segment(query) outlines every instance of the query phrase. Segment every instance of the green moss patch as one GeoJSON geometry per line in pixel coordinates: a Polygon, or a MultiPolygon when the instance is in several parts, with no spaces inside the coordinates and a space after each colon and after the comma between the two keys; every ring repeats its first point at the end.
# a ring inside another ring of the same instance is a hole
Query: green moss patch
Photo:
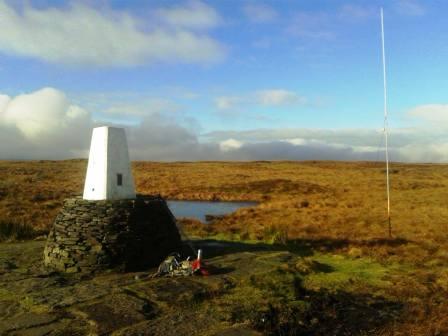
{"type": "Polygon", "coordinates": [[[369,258],[353,258],[340,255],[318,254],[312,257],[312,260],[322,265],[322,271],[312,272],[305,276],[303,283],[306,288],[314,290],[324,289],[331,290],[338,290],[343,289],[347,291],[354,290],[358,290],[363,287],[377,287],[381,288],[390,286],[390,282],[387,280],[387,276],[400,271],[400,267],[397,263],[386,266],[379,263],[369,258]]]}

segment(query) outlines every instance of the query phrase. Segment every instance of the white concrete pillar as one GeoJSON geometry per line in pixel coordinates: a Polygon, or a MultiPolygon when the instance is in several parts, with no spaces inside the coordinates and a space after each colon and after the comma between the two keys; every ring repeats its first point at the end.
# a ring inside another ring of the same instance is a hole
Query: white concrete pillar
{"type": "Polygon", "coordinates": [[[104,126],[93,129],[89,158],[83,197],[86,200],[103,200],[132,199],[136,197],[133,177],[131,170],[127,144],[125,130],[122,128],[104,126]]]}

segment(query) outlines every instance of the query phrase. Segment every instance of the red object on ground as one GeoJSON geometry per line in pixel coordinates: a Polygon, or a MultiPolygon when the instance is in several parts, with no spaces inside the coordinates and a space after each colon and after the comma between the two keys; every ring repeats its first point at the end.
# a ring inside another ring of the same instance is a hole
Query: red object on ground
{"type": "Polygon", "coordinates": [[[200,259],[195,259],[195,260],[191,262],[191,266],[193,271],[193,273],[199,270],[200,270],[201,266],[200,259]]]}
{"type": "Polygon", "coordinates": [[[204,276],[208,276],[209,274],[209,273],[204,267],[204,265],[201,265],[201,260],[199,259],[197,259],[191,262],[191,266],[193,271],[193,273],[198,273],[204,276]]]}

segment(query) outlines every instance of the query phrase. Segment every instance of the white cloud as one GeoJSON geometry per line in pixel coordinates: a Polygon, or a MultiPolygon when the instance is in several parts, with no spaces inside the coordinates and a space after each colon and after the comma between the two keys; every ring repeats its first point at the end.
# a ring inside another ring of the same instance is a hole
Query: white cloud
{"type": "Polygon", "coordinates": [[[70,105],[67,99],[63,93],[53,88],[45,88],[32,93],[19,95],[7,101],[7,104],[3,104],[3,122],[8,125],[13,125],[28,139],[34,141],[40,141],[48,135],[63,134],[70,127],[79,126],[83,125],[88,127],[90,118],[89,114],[79,106],[74,105],[70,105]]]}
{"type": "Polygon", "coordinates": [[[227,110],[236,109],[243,105],[275,106],[301,105],[306,103],[306,98],[292,91],[281,89],[269,89],[265,90],[261,90],[252,92],[245,95],[235,96],[222,96],[215,98],[215,106],[221,110],[227,110]]]}
{"type": "Polygon", "coordinates": [[[338,28],[341,24],[352,23],[354,24],[365,23],[367,19],[379,16],[379,9],[366,3],[364,4],[345,4],[336,10],[331,12],[325,11],[300,11],[293,14],[292,19],[287,26],[286,31],[289,34],[303,39],[316,40],[326,40],[330,41],[338,37],[338,28]]]}
{"type": "MultiPolygon", "coordinates": [[[[271,129],[257,129],[242,131],[217,131],[211,132],[205,135],[209,141],[214,141],[218,142],[231,138],[244,142],[260,142],[283,141],[288,141],[292,144],[297,145],[309,144],[311,141],[324,142],[328,144],[334,144],[354,146],[371,146],[378,147],[380,138],[383,136],[381,130],[356,128],[350,129],[338,129],[298,128],[273,128],[271,129]]],[[[394,129],[391,133],[391,137],[397,146],[401,146],[411,141],[413,134],[417,132],[415,129],[394,129]]]]}
{"type": "Polygon", "coordinates": [[[301,138],[292,138],[294,139],[290,139],[284,140],[284,141],[288,142],[294,145],[306,145],[308,142],[308,140],[301,138]]]}
{"type": "MultiPolygon", "coordinates": [[[[210,142],[215,142],[219,143],[230,138],[244,143],[238,150],[232,152],[234,157],[258,160],[282,159],[303,160],[307,159],[320,160],[382,160],[384,156],[384,141],[380,141],[384,136],[382,130],[366,129],[315,129],[285,128],[283,129],[256,129],[244,131],[217,131],[204,134],[203,138],[210,142]]],[[[446,130],[440,129],[436,130],[432,127],[428,128],[415,128],[391,129],[389,139],[390,156],[393,161],[416,162],[448,162],[448,137],[446,130]]]]}
{"type": "Polygon", "coordinates": [[[444,142],[434,143],[413,143],[404,146],[398,149],[398,154],[404,161],[413,162],[427,162],[444,163],[448,162],[448,141],[445,140],[444,142]]]}
{"type": "MultiPolygon", "coordinates": [[[[112,123],[102,121],[95,123],[92,119],[91,114],[81,107],[71,103],[63,92],[53,88],[45,88],[37,91],[12,97],[0,94],[0,159],[57,159],[75,157],[86,157],[92,128],[101,125],[107,125],[112,123]]],[[[169,116],[165,116],[156,112],[144,116],[141,122],[136,125],[127,128],[131,152],[134,158],[167,160],[204,158],[209,154],[209,146],[199,146],[196,134],[169,116]]],[[[213,150],[217,151],[218,146],[214,146],[213,150]]],[[[114,124],[122,127],[122,124],[114,124]]]]}
{"type": "Polygon", "coordinates": [[[118,102],[104,109],[104,113],[108,114],[126,116],[133,116],[142,117],[147,116],[151,114],[158,113],[172,113],[180,109],[178,105],[171,101],[167,99],[155,98],[148,98],[140,101],[134,102],[118,102]]]}
{"type": "Polygon", "coordinates": [[[234,108],[244,100],[240,97],[234,96],[221,96],[216,98],[215,99],[215,104],[218,109],[223,110],[229,110],[234,108]]]}
{"type": "Polygon", "coordinates": [[[219,145],[220,149],[224,152],[226,152],[238,149],[242,147],[243,143],[243,142],[233,139],[227,139],[227,140],[220,142],[219,145]]]}
{"type": "Polygon", "coordinates": [[[407,113],[411,116],[416,117],[434,123],[448,123],[448,104],[428,104],[426,105],[421,105],[412,109],[407,113]]]}
{"type": "Polygon", "coordinates": [[[90,114],[79,106],[70,103],[63,92],[52,88],[44,88],[37,91],[12,97],[0,94],[0,158],[28,159],[33,158],[63,158],[77,156],[85,153],[89,139],[89,134],[93,124],[90,114]]]}
{"type": "MultiPolygon", "coordinates": [[[[149,160],[183,161],[206,160],[382,160],[385,152],[380,140],[383,136],[381,130],[367,129],[257,129],[242,131],[224,131],[202,134],[166,112],[154,112],[143,116],[140,122],[127,127],[128,140],[132,159],[149,160]]],[[[51,88],[45,88],[37,91],[12,97],[0,94],[0,159],[57,159],[75,157],[86,157],[91,133],[92,127],[111,123],[94,123],[91,114],[82,107],[71,102],[62,91],[51,88]]],[[[448,162],[448,136],[445,128],[432,126],[390,130],[390,153],[392,161],[421,162],[448,162]]],[[[433,120],[439,124],[446,124],[445,106],[424,105],[413,110],[426,113],[416,113],[415,117],[433,120]]],[[[123,127],[122,123],[113,124],[123,127]]]]}
{"type": "Polygon", "coordinates": [[[322,39],[331,39],[335,37],[334,28],[334,18],[327,13],[323,12],[299,12],[294,15],[293,19],[285,31],[291,35],[296,36],[301,38],[322,39]]]}
{"type": "Polygon", "coordinates": [[[101,10],[75,3],[67,8],[36,9],[26,4],[20,12],[7,4],[4,0],[0,0],[0,51],[11,54],[43,60],[48,62],[65,64],[109,66],[127,66],[159,62],[186,62],[199,63],[219,61],[224,57],[225,51],[221,44],[205,34],[189,30],[194,24],[194,20],[199,20],[194,28],[211,26],[213,17],[205,22],[203,18],[213,10],[197,1],[186,7],[164,12],[166,24],[149,29],[143,20],[124,12],[109,10],[101,10]],[[191,22],[179,21],[174,27],[172,22],[181,9],[191,22]]]}
{"type": "Polygon", "coordinates": [[[156,10],[157,18],[161,21],[175,27],[194,29],[209,29],[218,26],[222,21],[222,19],[218,13],[211,7],[199,1],[191,1],[185,6],[174,6],[170,8],[163,8],[156,10]]]}
{"type": "Polygon", "coordinates": [[[396,4],[396,8],[397,12],[403,15],[412,16],[421,16],[425,14],[426,10],[420,2],[415,0],[399,0],[396,4]]]}
{"type": "Polygon", "coordinates": [[[294,92],[286,90],[280,89],[272,89],[270,90],[265,90],[259,91],[255,93],[257,103],[262,105],[273,106],[280,106],[298,104],[302,104],[306,102],[306,99],[294,92]]]}
{"type": "Polygon", "coordinates": [[[283,140],[287,143],[292,144],[296,146],[315,147],[332,148],[336,150],[340,150],[349,149],[354,155],[358,154],[365,155],[373,154],[377,153],[383,149],[378,147],[368,146],[358,146],[347,143],[334,143],[328,142],[324,140],[312,139],[295,138],[293,139],[283,140]]]}
{"type": "Polygon", "coordinates": [[[6,107],[9,103],[11,99],[10,97],[6,95],[0,94],[0,124],[4,116],[4,112],[6,111],[6,107]]]}
{"type": "Polygon", "coordinates": [[[271,7],[267,5],[258,3],[248,4],[248,5],[244,6],[243,10],[247,17],[251,22],[258,23],[267,23],[275,21],[278,17],[278,13],[271,7]]]}
{"type": "Polygon", "coordinates": [[[340,9],[340,15],[342,18],[346,18],[352,20],[367,19],[365,18],[371,17],[375,15],[379,16],[379,10],[375,9],[372,7],[350,4],[345,4],[347,5],[343,5],[340,9]]]}

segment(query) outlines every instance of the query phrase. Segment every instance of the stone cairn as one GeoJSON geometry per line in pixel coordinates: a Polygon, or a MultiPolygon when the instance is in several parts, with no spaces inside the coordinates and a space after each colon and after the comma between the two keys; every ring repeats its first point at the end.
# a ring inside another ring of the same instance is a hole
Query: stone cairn
{"type": "Polygon", "coordinates": [[[62,209],[57,216],[49,234],[44,252],[44,263],[47,267],[60,271],[69,273],[82,272],[91,272],[108,268],[112,268],[123,271],[143,270],[157,265],[170,253],[179,251],[181,247],[181,241],[175,219],[164,200],[160,196],[147,197],[139,196],[135,199],[119,200],[103,200],[95,201],[82,199],[81,197],[66,199],[62,209]]]}

